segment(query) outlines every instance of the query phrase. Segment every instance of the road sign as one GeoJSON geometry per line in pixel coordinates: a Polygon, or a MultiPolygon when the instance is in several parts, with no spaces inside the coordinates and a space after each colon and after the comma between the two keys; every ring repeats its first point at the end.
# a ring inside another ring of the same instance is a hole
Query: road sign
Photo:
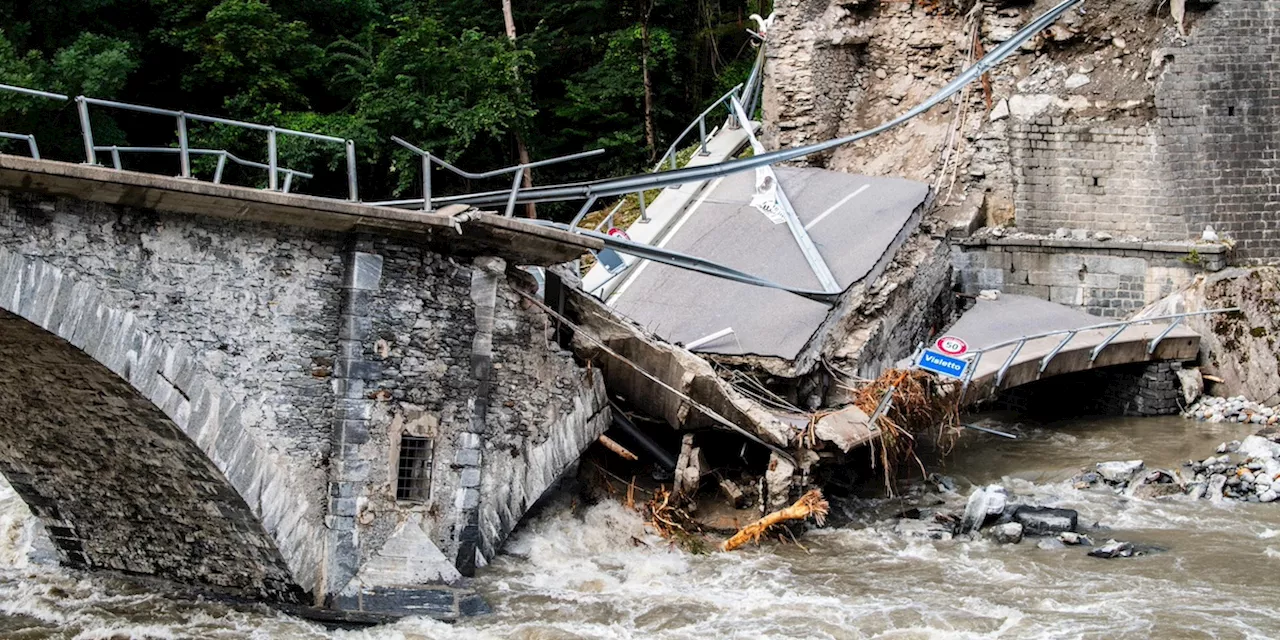
{"type": "Polygon", "coordinates": [[[958,337],[952,336],[943,336],[937,340],[935,344],[938,350],[947,355],[954,356],[962,355],[968,351],[968,345],[964,340],[958,337]]]}
{"type": "Polygon", "coordinates": [[[607,232],[609,236],[616,237],[626,240],[630,240],[629,235],[622,229],[615,227],[611,227],[607,232]]]}
{"type": "Polygon", "coordinates": [[[920,368],[944,375],[961,379],[969,363],[968,361],[931,350],[924,350],[917,364],[920,368]]]}

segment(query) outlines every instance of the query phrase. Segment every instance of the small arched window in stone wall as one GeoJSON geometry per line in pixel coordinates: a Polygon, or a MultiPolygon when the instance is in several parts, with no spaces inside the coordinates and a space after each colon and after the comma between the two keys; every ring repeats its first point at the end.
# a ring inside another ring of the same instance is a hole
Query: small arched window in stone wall
{"type": "Polygon", "coordinates": [[[401,501],[420,502],[426,501],[430,494],[431,468],[433,456],[433,444],[431,438],[407,435],[401,435],[397,471],[396,499],[401,501]]]}

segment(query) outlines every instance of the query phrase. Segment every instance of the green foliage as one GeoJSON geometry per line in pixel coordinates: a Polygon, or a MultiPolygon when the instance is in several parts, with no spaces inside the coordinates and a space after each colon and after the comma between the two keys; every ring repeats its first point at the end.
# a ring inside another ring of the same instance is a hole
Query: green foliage
{"type": "MultiPolygon", "coordinates": [[[[765,0],[513,0],[518,38],[513,42],[506,37],[500,0],[63,0],[56,2],[0,3],[0,82],[76,95],[80,94],[241,119],[350,138],[358,145],[362,196],[373,198],[412,193],[419,182],[419,162],[388,139],[396,134],[470,171],[514,164],[516,134],[520,134],[536,159],[603,147],[609,154],[602,159],[540,168],[534,175],[539,183],[642,171],[651,163],[645,144],[642,56],[646,27],[658,155],[707,103],[746,77],[755,54],[743,29],[749,12],[765,13],[765,0]]],[[[36,133],[46,157],[83,161],[74,106],[0,92],[0,130],[36,133]]],[[[302,190],[339,196],[345,188],[343,146],[281,135],[279,142],[280,165],[317,174],[302,190]]],[[[171,124],[155,116],[93,108],[94,135],[99,144],[173,145],[176,141],[171,124]]],[[[192,144],[231,151],[249,160],[265,161],[264,133],[192,123],[192,144]]],[[[262,170],[229,170],[228,179],[241,184],[266,184],[262,170]]],[[[438,192],[504,186],[464,183],[439,173],[438,192]]],[[[172,159],[129,159],[130,167],[173,172],[172,159]]],[[[198,159],[196,169],[207,177],[214,160],[198,159]]]]}

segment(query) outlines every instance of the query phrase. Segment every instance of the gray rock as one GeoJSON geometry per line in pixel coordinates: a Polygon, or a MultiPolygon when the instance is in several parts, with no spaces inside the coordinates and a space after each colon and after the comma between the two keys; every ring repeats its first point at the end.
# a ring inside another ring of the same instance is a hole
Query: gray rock
{"type": "Polygon", "coordinates": [[[1076,529],[1078,519],[1078,514],[1075,510],[1040,507],[1020,506],[1013,513],[1013,520],[1021,525],[1027,535],[1034,535],[1038,536],[1051,535],[1076,529]]]}
{"type": "Polygon", "coordinates": [[[1003,544],[1018,544],[1023,538],[1024,529],[1022,525],[1016,522],[1010,522],[993,527],[991,531],[993,539],[997,542],[1003,544]]]}
{"type": "Polygon", "coordinates": [[[1065,544],[1056,538],[1042,538],[1037,544],[1038,549],[1050,550],[1061,549],[1065,548],[1065,544]]]}
{"type": "Polygon", "coordinates": [[[1089,551],[1089,556],[1107,559],[1132,557],[1134,554],[1134,547],[1132,543],[1126,542],[1121,542],[1111,539],[1104,544],[1089,551]]]}
{"type": "Polygon", "coordinates": [[[1065,545],[1070,545],[1072,546],[1084,544],[1093,544],[1086,536],[1073,531],[1064,531],[1058,535],[1057,539],[1065,545]]]}
{"type": "Polygon", "coordinates": [[[1280,495],[1274,489],[1268,489],[1258,496],[1258,501],[1261,502],[1267,503],[1275,501],[1280,495]]]}
{"type": "Polygon", "coordinates": [[[1144,466],[1143,460],[1132,460],[1130,461],[1116,461],[1097,463],[1096,470],[1103,479],[1112,484],[1124,484],[1130,482],[1144,466]]]}
{"type": "Polygon", "coordinates": [[[1210,477],[1206,491],[1206,495],[1210,501],[1217,502],[1223,500],[1223,493],[1227,480],[1226,476],[1219,474],[1215,474],[1210,477]]]}

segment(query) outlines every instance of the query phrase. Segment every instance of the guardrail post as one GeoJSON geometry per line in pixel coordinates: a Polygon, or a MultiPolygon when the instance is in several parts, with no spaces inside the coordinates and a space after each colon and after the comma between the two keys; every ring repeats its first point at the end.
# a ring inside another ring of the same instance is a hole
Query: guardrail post
{"type": "Polygon", "coordinates": [[[1025,339],[1017,344],[1000,368],[995,381],[995,389],[998,390],[1003,381],[1007,371],[1026,343],[1025,339]]]}
{"type": "Polygon", "coordinates": [[[269,190],[278,191],[277,160],[277,149],[276,128],[273,126],[268,129],[268,160],[269,182],[269,190]]]}
{"type": "Polygon", "coordinates": [[[1155,338],[1150,343],[1147,350],[1148,355],[1153,355],[1158,346],[1167,336],[1171,332],[1179,325],[1183,318],[1184,317],[1178,317],[1163,331],[1155,338]]]}
{"type": "Polygon", "coordinates": [[[349,193],[348,200],[352,202],[359,202],[356,169],[356,161],[354,140],[348,139],[344,142],[345,146],[348,174],[348,181],[349,193]]]}
{"type": "Polygon", "coordinates": [[[432,162],[430,154],[425,154],[421,156],[422,166],[423,204],[423,211],[429,213],[432,211],[431,203],[432,193],[432,179],[431,175],[432,167],[432,162]]]}
{"type": "Polygon", "coordinates": [[[673,148],[670,154],[670,169],[673,170],[677,169],[677,150],[673,148]]]}
{"type": "Polygon", "coordinates": [[[1042,359],[1039,368],[1039,374],[1043,374],[1054,357],[1074,338],[1077,333],[1077,330],[1071,330],[1068,334],[1053,350],[1042,359]]]}
{"type": "Polygon", "coordinates": [[[213,182],[220,185],[227,158],[227,155],[225,151],[219,154],[219,156],[214,175],[213,182]]]}
{"type": "Polygon", "coordinates": [[[28,134],[27,139],[31,155],[34,160],[39,160],[40,158],[39,152],[35,137],[34,135],[28,134]]]}
{"type": "Polygon", "coordinates": [[[1121,325],[1101,343],[1093,349],[1090,355],[1090,363],[1092,364],[1106,347],[1126,329],[1132,325],[1132,320],[1121,325]]]}
{"type": "Polygon", "coordinates": [[[118,146],[111,146],[111,154],[113,166],[116,170],[122,170],[122,163],[120,155],[118,146]]]}
{"type": "Polygon", "coordinates": [[[82,137],[86,153],[86,164],[96,165],[96,155],[88,109],[88,105],[83,96],[76,96],[77,109],[82,129],[82,137]]]}
{"type": "Polygon", "coordinates": [[[650,221],[647,215],[645,196],[645,192],[642,190],[637,192],[640,212],[640,221],[646,223],[650,221]]]}
{"type": "Polygon", "coordinates": [[[518,168],[512,173],[514,174],[512,188],[508,200],[505,213],[505,217],[510,218],[514,216],[514,209],[518,192],[520,188],[523,174],[525,169],[523,166],[518,168]]]}
{"type": "Polygon", "coordinates": [[[282,188],[282,193],[289,193],[292,179],[294,174],[292,171],[287,171],[285,174],[285,179],[282,188]]]}
{"type": "Polygon", "coordinates": [[[570,232],[579,233],[581,232],[578,225],[587,214],[596,201],[598,196],[591,195],[570,223],[570,232]]]}
{"type": "Polygon", "coordinates": [[[699,126],[700,144],[700,155],[704,156],[711,155],[707,148],[707,136],[705,116],[700,116],[698,122],[699,126]]]}
{"type": "Polygon", "coordinates": [[[191,172],[189,148],[188,137],[185,114],[180,112],[177,118],[177,129],[179,145],[181,178],[191,178],[191,172]]]}

